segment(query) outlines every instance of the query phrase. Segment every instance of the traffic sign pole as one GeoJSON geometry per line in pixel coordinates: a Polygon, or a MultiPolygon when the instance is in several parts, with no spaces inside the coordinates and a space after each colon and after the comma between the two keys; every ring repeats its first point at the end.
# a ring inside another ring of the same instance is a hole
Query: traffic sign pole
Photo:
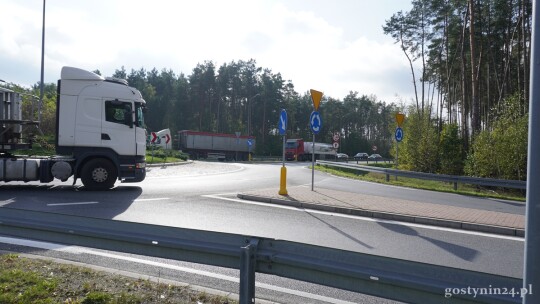
{"type": "MultiPolygon", "coordinates": [[[[399,143],[400,142],[396,141],[396,157],[395,168],[398,169],[398,163],[399,155],[398,151],[399,143]]],[[[398,176],[396,174],[395,178],[396,182],[398,180],[398,176]]]]}
{"type": "Polygon", "coordinates": [[[288,192],[286,188],[286,180],[287,170],[285,166],[285,162],[286,140],[286,131],[287,119],[287,115],[286,111],[282,108],[280,115],[279,121],[278,124],[278,128],[281,135],[283,135],[283,139],[282,160],[282,165],[280,173],[280,188],[278,194],[281,195],[288,195],[288,192]]]}
{"type": "Polygon", "coordinates": [[[283,139],[282,156],[282,167],[285,167],[285,160],[286,144],[286,138],[284,134],[283,139]]]}
{"type": "MultiPolygon", "coordinates": [[[[396,146],[396,157],[395,166],[397,170],[398,165],[399,153],[399,149],[398,151],[399,144],[403,139],[404,135],[403,133],[403,129],[401,128],[401,124],[402,124],[405,117],[404,114],[396,114],[396,121],[398,125],[395,132],[396,146]]],[[[397,180],[397,175],[395,176],[396,180],[397,180]]]]}
{"type": "Polygon", "coordinates": [[[310,123],[313,134],[312,149],[312,185],[311,190],[314,191],[314,179],[315,157],[315,152],[314,154],[315,146],[315,135],[319,133],[322,128],[322,120],[318,111],[318,110],[323,94],[322,92],[316,90],[310,89],[310,93],[313,101],[314,109],[310,116],[310,123]]]}
{"type": "Polygon", "coordinates": [[[249,138],[247,139],[248,151],[248,161],[252,161],[252,154],[251,152],[253,143],[251,138],[249,138]]]}
{"type": "MultiPolygon", "coordinates": [[[[396,129],[395,133],[396,145],[396,157],[395,166],[397,170],[398,165],[399,153],[398,146],[399,148],[399,143],[402,141],[403,137],[403,131],[399,125],[396,129]]],[[[397,179],[397,174],[396,176],[396,181],[397,179]]],[[[402,121],[401,119],[400,124],[402,121]]]]}
{"type": "Polygon", "coordinates": [[[287,170],[285,164],[285,150],[286,138],[287,137],[283,136],[283,164],[281,168],[280,175],[280,188],[278,194],[281,195],[288,195],[288,192],[286,188],[286,182],[287,170]]]}
{"type": "Polygon", "coordinates": [[[312,148],[312,185],[311,190],[314,191],[314,177],[315,159],[315,152],[314,154],[315,146],[315,133],[313,133],[312,148]]]}
{"type": "Polygon", "coordinates": [[[311,129],[313,133],[312,150],[312,191],[314,191],[314,179],[315,157],[315,152],[314,154],[315,146],[315,135],[319,133],[321,131],[322,127],[322,120],[318,111],[313,111],[310,116],[310,121],[311,129]]]}
{"type": "Polygon", "coordinates": [[[238,151],[239,139],[241,134],[242,133],[238,131],[236,132],[235,133],[237,140],[237,141],[235,149],[236,149],[235,154],[235,161],[238,161],[238,151]]]}

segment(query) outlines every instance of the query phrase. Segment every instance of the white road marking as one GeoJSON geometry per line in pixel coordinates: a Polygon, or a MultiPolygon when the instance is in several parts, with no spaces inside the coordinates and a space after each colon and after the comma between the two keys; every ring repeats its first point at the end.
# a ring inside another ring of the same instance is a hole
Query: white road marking
{"type": "MultiPolygon", "coordinates": [[[[89,249],[84,247],[74,246],[67,246],[59,244],[21,239],[8,237],[0,237],[0,242],[10,244],[30,247],[50,250],[66,252],[74,254],[81,254],[85,253],[108,258],[127,261],[135,263],[164,268],[208,277],[231,282],[239,283],[239,278],[211,272],[158,262],[131,257],[89,249]]],[[[264,283],[256,282],[255,286],[257,287],[307,298],[337,304],[355,304],[350,302],[314,294],[282,287],[264,283]]]]}
{"type": "Polygon", "coordinates": [[[500,235],[466,230],[419,224],[415,223],[403,222],[358,216],[317,210],[311,209],[280,205],[269,203],[259,202],[234,198],[221,197],[226,194],[216,194],[214,195],[202,195],[202,197],[231,201],[240,203],[264,206],[269,207],[293,210],[300,212],[307,212],[317,214],[329,215],[337,217],[348,218],[373,222],[399,225],[418,228],[441,231],[472,235],[503,239],[519,241],[524,242],[524,238],[513,236],[500,235]]]}
{"type": "Polygon", "coordinates": [[[168,200],[171,198],[150,198],[148,199],[135,199],[134,201],[138,202],[149,201],[155,201],[164,200],[168,200]]]}
{"type": "Polygon", "coordinates": [[[65,203],[59,203],[47,204],[47,206],[61,206],[78,205],[84,205],[95,204],[99,204],[99,202],[92,201],[90,202],[83,202],[65,203]]]}
{"type": "Polygon", "coordinates": [[[215,175],[220,175],[225,174],[236,173],[245,169],[244,167],[240,167],[240,168],[233,170],[229,171],[217,172],[210,172],[194,174],[178,175],[155,176],[146,176],[147,179],[167,179],[174,180],[172,179],[190,178],[194,178],[198,177],[205,178],[208,176],[215,175]]]}

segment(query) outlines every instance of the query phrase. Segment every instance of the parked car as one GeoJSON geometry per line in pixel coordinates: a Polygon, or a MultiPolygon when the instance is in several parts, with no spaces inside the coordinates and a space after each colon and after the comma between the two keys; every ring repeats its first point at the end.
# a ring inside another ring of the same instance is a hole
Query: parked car
{"type": "Polygon", "coordinates": [[[369,156],[368,159],[369,160],[382,160],[382,156],[378,154],[373,154],[369,156]]]}
{"type": "Polygon", "coordinates": [[[337,153],[337,158],[340,159],[348,159],[349,157],[347,154],[343,153],[337,153]]]}
{"type": "Polygon", "coordinates": [[[356,160],[364,160],[368,159],[369,155],[366,153],[360,152],[356,154],[355,153],[354,158],[356,160]]]}

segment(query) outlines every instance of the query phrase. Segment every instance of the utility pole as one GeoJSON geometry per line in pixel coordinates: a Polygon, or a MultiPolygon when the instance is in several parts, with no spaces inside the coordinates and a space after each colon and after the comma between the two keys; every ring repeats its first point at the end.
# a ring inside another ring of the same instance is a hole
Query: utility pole
{"type": "Polygon", "coordinates": [[[42,28],[42,40],[41,61],[41,68],[40,89],[40,96],[38,110],[38,120],[41,124],[41,115],[43,102],[44,90],[44,56],[45,34],[45,16],[46,0],[43,0],[43,7],[42,28]]]}
{"type": "Polygon", "coordinates": [[[529,304],[540,303],[540,292],[529,290],[534,286],[536,290],[540,285],[540,180],[540,85],[540,31],[537,27],[540,19],[540,13],[537,1],[533,1],[532,41],[531,48],[531,75],[530,79],[529,118],[528,150],[527,187],[525,238],[525,246],[524,267],[522,295],[524,304],[529,304]],[[524,290],[528,294],[523,295],[524,290]]]}

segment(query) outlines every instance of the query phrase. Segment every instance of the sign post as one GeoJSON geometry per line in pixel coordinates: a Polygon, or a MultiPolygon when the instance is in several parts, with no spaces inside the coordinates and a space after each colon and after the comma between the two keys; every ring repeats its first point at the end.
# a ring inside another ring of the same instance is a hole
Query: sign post
{"type": "Polygon", "coordinates": [[[285,165],[285,158],[286,138],[287,118],[287,114],[285,109],[282,109],[280,114],[280,118],[278,124],[279,133],[283,136],[282,162],[282,166],[280,176],[280,188],[278,194],[281,195],[288,195],[288,192],[286,188],[286,179],[287,171],[285,165]]]}
{"type": "Polygon", "coordinates": [[[315,135],[319,133],[321,129],[322,125],[322,120],[318,111],[318,110],[323,94],[322,92],[310,89],[310,93],[313,101],[314,109],[310,116],[310,125],[313,133],[312,148],[312,185],[311,190],[314,191],[314,184],[315,152],[314,154],[315,146],[315,135]]]}
{"type": "Polygon", "coordinates": [[[237,139],[236,143],[235,156],[235,161],[238,161],[238,146],[240,142],[239,137],[240,139],[241,132],[237,131],[236,133],[235,131],[235,135],[237,139]]]}
{"type": "Polygon", "coordinates": [[[403,130],[401,127],[397,127],[395,132],[396,146],[396,168],[398,164],[398,148],[399,144],[403,139],[403,130]]]}
{"type": "Polygon", "coordinates": [[[336,161],[337,159],[337,152],[339,148],[340,144],[339,146],[340,134],[337,132],[335,132],[332,137],[333,139],[333,147],[336,151],[336,161]]]}
{"type": "Polygon", "coordinates": [[[251,161],[252,159],[251,153],[251,149],[253,145],[253,141],[250,137],[248,140],[247,138],[248,152],[248,161],[251,161]]]}
{"type": "MultiPolygon", "coordinates": [[[[401,113],[397,113],[396,116],[396,120],[398,127],[397,127],[395,132],[396,146],[396,159],[395,166],[397,170],[398,164],[398,147],[403,138],[403,131],[401,127],[402,124],[405,118],[405,115],[401,113]]],[[[396,179],[397,181],[397,177],[396,175],[396,179]]]]}

